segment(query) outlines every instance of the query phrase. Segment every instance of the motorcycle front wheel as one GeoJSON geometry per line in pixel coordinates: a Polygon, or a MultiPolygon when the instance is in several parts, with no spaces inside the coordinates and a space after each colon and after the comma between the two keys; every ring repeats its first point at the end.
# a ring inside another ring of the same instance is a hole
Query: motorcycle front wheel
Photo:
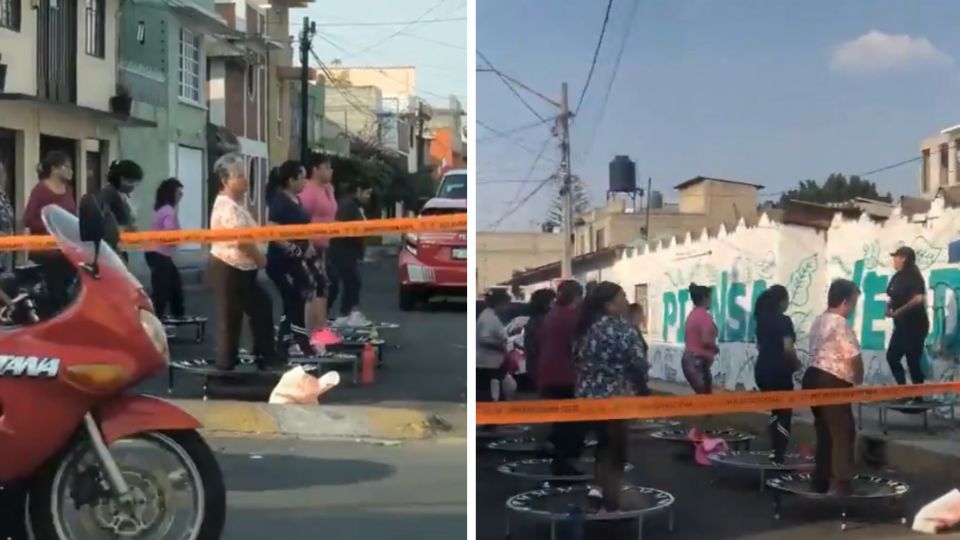
{"type": "Polygon", "coordinates": [[[28,520],[36,540],[217,540],[221,537],[226,513],[226,494],[221,471],[213,453],[196,431],[146,432],[111,444],[110,450],[131,491],[123,501],[115,498],[108,488],[91,446],[85,442],[74,446],[49,466],[31,487],[28,505],[28,520]]]}

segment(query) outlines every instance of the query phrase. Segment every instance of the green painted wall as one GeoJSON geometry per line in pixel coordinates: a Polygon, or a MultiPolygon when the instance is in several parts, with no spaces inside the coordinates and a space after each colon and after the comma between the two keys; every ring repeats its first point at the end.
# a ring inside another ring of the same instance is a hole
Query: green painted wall
{"type": "MultiPolygon", "coordinates": [[[[157,187],[164,179],[176,175],[175,150],[177,144],[206,150],[207,109],[179,100],[179,55],[181,20],[165,5],[139,4],[128,3],[121,17],[121,61],[134,97],[134,115],[158,123],[156,128],[125,128],[121,130],[120,154],[122,158],[134,160],[144,168],[145,180],[133,196],[140,228],[150,226],[154,195],[157,187]],[[138,28],[140,21],[144,22],[144,43],[138,42],[138,28]]],[[[197,2],[209,9],[213,10],[213,2],[197,2]]],[[[205,66],[200,70],[205,74],[205,66]]]]}

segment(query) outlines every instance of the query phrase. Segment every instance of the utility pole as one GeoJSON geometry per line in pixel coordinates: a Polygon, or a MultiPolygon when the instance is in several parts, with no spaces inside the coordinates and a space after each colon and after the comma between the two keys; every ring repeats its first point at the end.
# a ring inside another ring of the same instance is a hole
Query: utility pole
{"type": "Polygon", "coordinates": [[[562,154],[560,175],[561,187],[560,192],[562,200],[562,223],[563,245],[561,267],[561,279],[568,279],[572,278],[572,264],[574,237],[570,153],[569,120],[571,115],[568,107],[567,82],[562,83],[561,110],[559,121],[562,154]]]}
{"type": "Polygon", "coordinates": [[[424,112],[424,106],[422,101],[418,101],[417,116],[418,127],[417,138],[417,170],[422,170],[425,164],[425,141],[424,136],[426,116],[424,112]]]}
{"type": "Polygon", "coordinates": [[[645,229],[644,240],[649,242],[650,234],[650,205],[652,194],[652,177],[648,177],[648,185],[646,195],[646,206],[645,229]]]}
{"type": "Polygon", "coordinates": [[[300,62],[301,66],[300,79],[300,149],[301,163],[306,165],[310,156],[310,146],[308,138],[309,128],[309,56],[312,38],[315,33],[315,22],[311,23],[308,17],[304,17],[299,43],[300,62]]]}

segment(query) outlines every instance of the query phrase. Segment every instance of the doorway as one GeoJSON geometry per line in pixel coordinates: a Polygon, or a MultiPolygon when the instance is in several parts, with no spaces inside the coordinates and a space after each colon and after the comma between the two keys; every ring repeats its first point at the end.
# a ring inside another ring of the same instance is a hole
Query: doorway
{"type": "Polygon", "coordinates": [[[0,187],[6,194],[14,210],[14,223],[16,223],[17,215],[17,169],[16,150],[17,132],[10,130],[0,128],[0,164],[6,173],[6,183],[0,187]]]}

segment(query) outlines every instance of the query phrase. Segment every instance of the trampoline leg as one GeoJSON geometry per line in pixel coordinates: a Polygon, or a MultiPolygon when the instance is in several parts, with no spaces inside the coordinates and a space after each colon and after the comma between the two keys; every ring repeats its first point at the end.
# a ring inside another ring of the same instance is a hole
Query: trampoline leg
{"type": "Polygon", "coordinates": [[[779,520],[781,513],[781,503],[779,491],[775,491],[773,497],[774,516],[773,516],[775,520],[779,520]]]}
{"type": "Polygon", "coordinates": [[[172,390],[174,383],[174,369],[172,366],[168,366],[168,381],[167,391],[168,395],[172,394],[172,390]]]}
{"type": "Polygon", "coordinates": [[[556,524],[557,524],[556,520],[551,520],[550,523],[550,540],[557,540],[556,529],[556,524]]]}
{"type": "Polygon", "coordinates": [[[358,385],[359,383],[359,363],[360,363],[359,359],[353,362],[353,381],[354,385],[358,385]]]}
{"type": "Polygon", "coordinates": [[[511,527],[510,516],[509,511],[505,517],[505,538],[508,540],[511,538],[511,527]]]}
{"type": "Polygon", "coordinates": [[[673,533],[674,531],[674,512],[672,509],[668,511],[668,532],[673,533]]]}
{"type": "Polygon", "coordinates": [[[761,468],[760,473],[760,490],[762,493],[765,489],[765,470],[761,468]]]}
{"type": "Polygon", "coordinates": [[[209,377],[205,375],[204,376],[202,390],[203,393],[202,398],[203,402],[208,400],[208,389],[209,377]]]}
{"type": "Polygon", "coordinates": [[[844,507],[841,514],[841,531],[845,531],[847,528],[847,518],[848,514],[847,509],[848,508],[844,507]]]}
{"type": "Polygon", "coordinates": [[[638,517],[637,522],[637,530],[638,528],[637,536],[637,540],[642,540],[643,536],[643,519],[642,517],[638,517]]]}

